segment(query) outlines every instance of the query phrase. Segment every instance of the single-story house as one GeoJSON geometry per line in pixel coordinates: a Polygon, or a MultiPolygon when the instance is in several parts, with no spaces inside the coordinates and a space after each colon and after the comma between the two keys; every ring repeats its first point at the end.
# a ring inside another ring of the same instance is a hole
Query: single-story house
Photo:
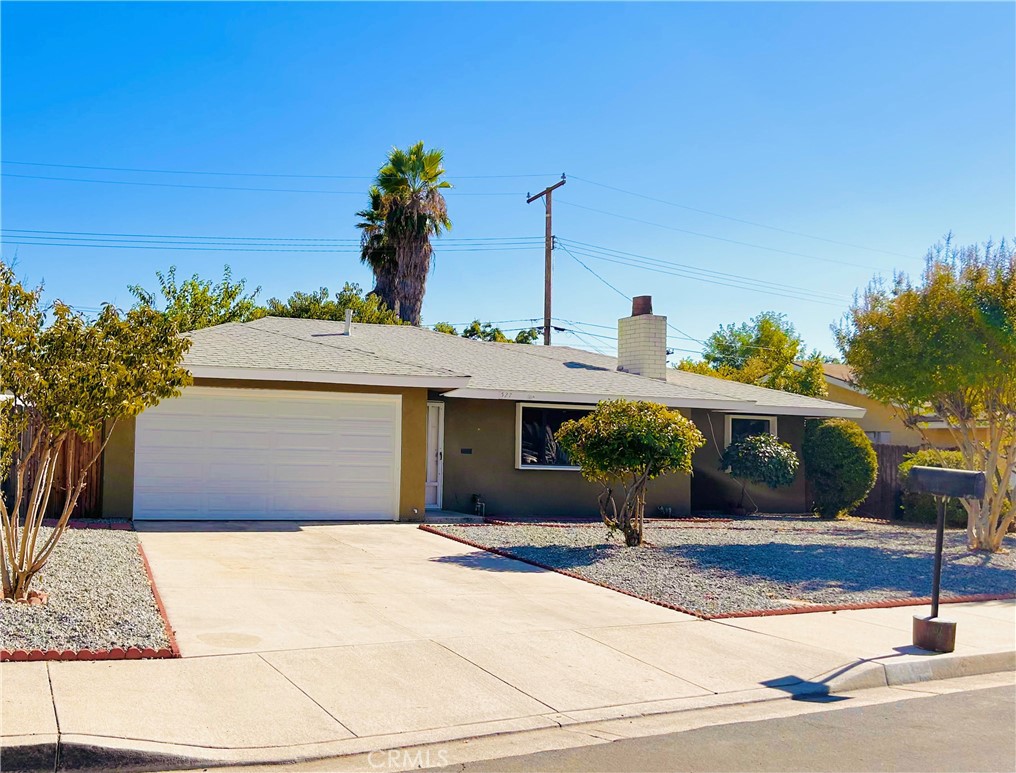
{"type": "MultiPolygon", "coordinates": [[[[247,323],[231,323],[192,332],[193,345],[184,361],[195,379],[192,387],[114,428],[105,451],[101,475],[103,516],[142,519],[194,519],[421,520],[429,507],[472,513],[479,497],[487,515],[596,515],[597,487],[584,480],[553,440],[560,423],[594,409],[597,401],[619,397],[662,403],[691,418],[709,441],[694,457],[694,476],[666,475],[650,484],[647,511],[668,506],[675,515],[723,508],[736,499],[739,485],[718,468],[719,453],[734,438],[756,432],[773,432],[800,451],[806,417],[862,417],[865,409],[679,371],[666,365],[666,317],[653,314],[645,297],[632,315],[619,320],[618,359],[569,347],[487,343],[410,326],[390,326],[270,317],[247,323]]],[[[792,487],[752,492],[762,510],[802,512],[808,508],[802,474],[792,487]]]]}

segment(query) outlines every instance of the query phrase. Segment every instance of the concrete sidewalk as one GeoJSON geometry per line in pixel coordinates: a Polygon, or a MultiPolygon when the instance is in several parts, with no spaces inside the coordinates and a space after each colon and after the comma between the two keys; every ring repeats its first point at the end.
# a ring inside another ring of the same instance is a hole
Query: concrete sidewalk
{"type": "Polygon", "coordinates": [[[168,531],[142,536],[185,658],[159,661],[5,663],[1,665],[3,769],[53,769],[59,741],[59,768],[152,766],[175,767],[307,759],[645,715],[1016,669],[1016,602],[945,605],[942,614],[959,622],[957,652],[937,656],[910,647],[913,607],[704,621],[412,529],[373,526],[302,532],[308,541],[292,538],[284,562],[266,533],[226,532],[222,538],[168,531]],[[236,558],[238,544],[246,544],[247,563],[236,558]],[[251,566],[262,572],[260,584],[251,584],[251,566]],[[205,561],[204,575],[192,563],[205,561]]]}

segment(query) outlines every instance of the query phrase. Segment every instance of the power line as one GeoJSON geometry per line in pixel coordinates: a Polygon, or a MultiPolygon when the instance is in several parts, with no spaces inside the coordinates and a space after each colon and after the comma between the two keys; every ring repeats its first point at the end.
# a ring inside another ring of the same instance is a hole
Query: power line
{"type": "MultiPolygon", "coordinates": [[[[278,237],[203,235],[157,234],[148,234],[105,232],[91,232],[3,228],[3,232],[27,234],[94,236],[105,237],[157,238],[176,239],[215,239],[253,241],[319,242],[360,242],[359,238],[321,237],[278,237]]],[[[520,236],[516,237],[442,237],[440,243],[459,242],[502,242],[500,241],[542,243],[542,237],[520,236]]]]}
{"type": "MultiPolygon", "coordinates": [[[[631,301],[632,297],[627,295],[610,283],[573,254],[562,244],[561,246],[563,250],[584,268],[604,284],[627,300],[631,301]]],[[[705,343],[690,336],[687,333],[668,321],[667,326],[684,336],[701,343],[705,343]]]]}
{"type": "MultiPolygon", "coordinates": [[[[13,178],[68,182],[135,186],[214,190],[297,193],[366,196],[366,191],[344,191],[317,189],[274,188],[258,187],[222,186],[156,182],[111,180],[65,177],[19,174],[3,172],[0,176],[13,178]]],[[[518,192],[466,192],[452,191],[443,195],[464,196],[520,196],[518,192]]]]}
{"type": "MultiPolygon", "coordinates": [[[[360,249],[353,246],[330,248],[257,247],[251,246],[224,247],[196,246],[179,243],[169,246],[152,243],[97,243],[91,244],[77,243],[15,240],[3,239],[2,244],[25,246],[38,246],[95,249],[134,249],[253,253],[257,252],[290,253],[360,254],[360,249]]],[[[470,247],[462,246],[435,250],[435,254],[449,253],[498,252],[540,249],[539,245],[525,246],[491,246],[470,247]]]]}
{"type": "Polygon", "coordinates": [[[856,249],[911,259],[919,259],[912,256],[892,251],[869,247],[813,235],[806,233],[739,218],[678,203],[594,181],[586,178],[571,175],[570,179],[576,180],[599,187],[682,209],[756,227],[856,249]]]}
{"type": "Polygon", "coordinates": [[[811,297],[804,295],[781,291],[777,289],[764,286],[756,286],[750,283],[754,280],[726,280],[722,278],[709,278],[685,272],[652,266],[622,258],[613,258],[583,250],[575,249],[577,253],[586,257],[628,267],[638,268],[643,270],[666,275],[679,277],[716,285],[755,292],[802,301],[838,307],[842,305],[825,298],[811,297]]]}
{"type": "MultiPolygon", "coordinates": [[[[188,175],[303,179],[334,179],[367,180],[375,179],[374,175],[346,175],[234,172],[227,172],[200,170],[177,170],[68,164],[5,160],[1,163],[12,165],[122,172],[188,175]]],[[[501,179],[546,177],[551,175],[545,174],[500,174],[498,175],[455,175],[450,179],[501,179]]]]}
{"type": "Polygon", "coordinates": [[[745,281],[783,291],[789,290],[831,300],[848,301],[848,297],[817,290],[759,279],[742,275],[701,268],[691,265],[614,249],[566,239],[564,241],[572,245],[576,250],[603,254],[612,257],[619,257],[636,260],[654,265],[700,273],[712,277],[734,281],[745,281]]]}
{"type": "Polygon", "coordinates": [[[559,199],[559,203],[600,214],[664,229],[738,245],[796,257],[811,259],[836,264],[862,268],[878,271],[882,271],[884,267],[878,267],[844,261],[808,254],[774,248],[752,243],[741,241],[658,223],[586,206],[559,199]]]}

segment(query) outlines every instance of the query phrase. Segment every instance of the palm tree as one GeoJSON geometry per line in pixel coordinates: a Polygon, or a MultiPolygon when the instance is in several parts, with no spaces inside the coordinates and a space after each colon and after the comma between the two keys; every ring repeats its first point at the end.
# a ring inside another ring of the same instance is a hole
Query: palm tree
{"type": "MultiPolygon", "coordinates": [[[[415,325],[420,325],[422,303],[432,255],[431,237],[440,235],[443,230],[452,228],[442,190],[452,186],[444,179],[443,152],[437,149],[425,150],[422,140],[405,151],[394,147],[388,155],[388,163],[379,170],[376,185],[378,193],[376,212],[382,222],[379,245],[393,251],[395,266],[394,306],[401,319],[415,325]]],[[[373,266],[374,252],[370,252],[370,258],[363,258],[373,266]]],[[[379,280],[383,274],[387,280],[389,274],[374,272],[379,280]]],[[[386,261],[379,259],[381,265],[387,265],[386,261]]],[[[374,198],[372,189],[372,212],[374,198]]]]}
{"type": "Polygon", "coordinates": [[[361,262],[370,266],[374,275],[375,285],[370,294],[376,295],[385,306],[398,313],[399,305],[396,295],[397,264],[394,250],[386,241],[384,227],[385,218],[382,209],[382,194],[379,188],[375,185],[369,189],[370,207],[355,214],[362,220],[356,225],[361,231],[361,262]]]}

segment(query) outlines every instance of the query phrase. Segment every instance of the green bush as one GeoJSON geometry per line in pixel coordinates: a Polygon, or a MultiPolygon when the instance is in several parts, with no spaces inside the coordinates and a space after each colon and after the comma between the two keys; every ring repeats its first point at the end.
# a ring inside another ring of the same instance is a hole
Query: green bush
{"type": "MultiPolygon", "coordinates": [[[[937,451],[933,449],[924,449],[904,456],[904,461],[899,467],[900,481],[902,488],[901,503],[904,520],[923,523],[935,523],[937,519],[937,511],[935,499],[933,495],[914,492],[909,489],[908,482],[910,469],[915,466],[938,467],[946,467],[966,469],[961,451],[937,451]]],[[[946,509],[946,527],[966,528],[968,516],[959,499],[949,498],[946,509]]]]}
{"type": "Polygon", "coordinates": [[[719,468],[726,470],[733,477],[742,481],[741,502],[739,506],[743,506],[744,484],[748,482],[766,485],[773,489],[793,484],[799,465],[799,458],[790,445],[779,440],[768,432],[744,437],[730,444],[724,451],[719,468]]]}
{"type": "Polygon", "coordinates": [[[679,413],[656,403],[618,399],[600,402],[595,410],[578,419],[564,422],[554,435],[574,465],[578,465],[583,477],[602,486],[602,492],[598,498],[601,517],[611,531],[621,530],[628,546],[642,545],[643,539],[645,496],[648,482],[666,473],[692,473],[692,454],[706,443],[705,438],[692,421],[679,413]]]}
{"type": "Polygon", "coordinates": [[[806,431],[802,450],[806,474],[813,493],[815,511],[823,518],[833,518],[847,513],[863,501],[874,485],[877,474],[877,457],[869,439],[855,422],[840,418],[823,420],[809,420],[806,425],[806,431]]]}

